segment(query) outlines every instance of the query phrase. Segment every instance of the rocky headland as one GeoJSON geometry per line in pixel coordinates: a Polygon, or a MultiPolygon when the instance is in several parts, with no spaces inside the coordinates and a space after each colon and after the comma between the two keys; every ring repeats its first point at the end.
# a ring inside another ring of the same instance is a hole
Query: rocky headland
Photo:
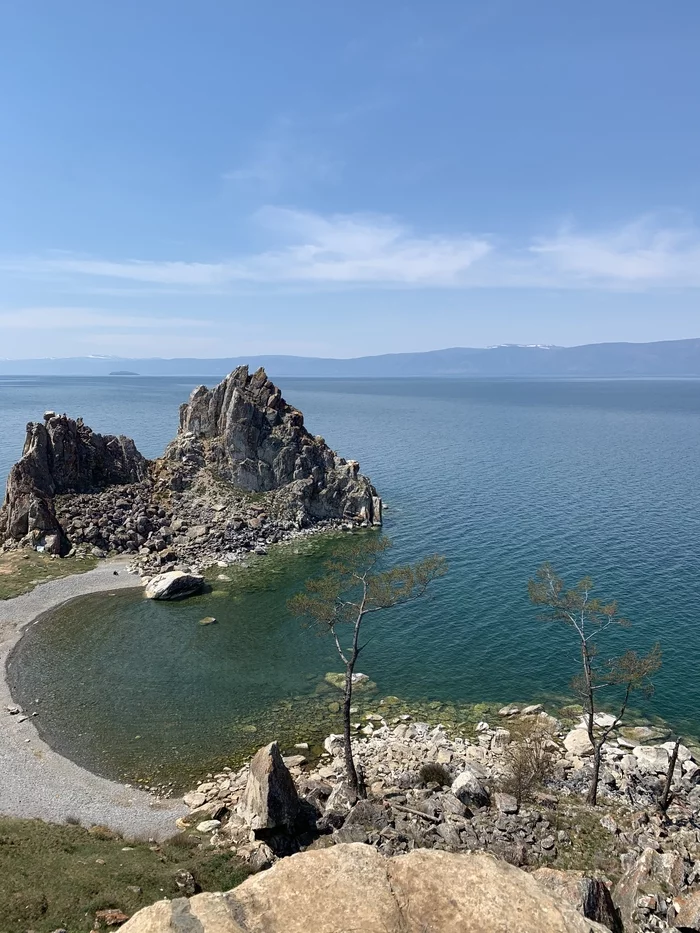
{"type": "MultiPolygon", "coordinates": [[[[501,709],[498,723],[480,722],[471,738],[414,720],[408,713],[392,717],[389,709],[367,714],[355,725],[354,753],[364,776],[368,798],[357,800],[345,786],[341,736],[329,735],[319,759],[301,744],[283,758],[275,742],[262,748],[246,766],[209,775],[183,799],[191,812],[177,826],[202,838],[202,843],[237,853],[256,870],[267,869],[292,853],[360,843],[391,859],[427,849],[463,855],[483,852],[523,869],[593,923],[589,928],[622,931],[700,930],[700,768],[696,762],[700,750],[681,745],[672,781],[673,801],[664,815],[656,804],[667,772],[673,743],[663,742],[654,727],[639,726],[616,730],[604,748],[599,807],[591,808],[583,800],[591,775],[591,747],[582,724],[570,721],[568,726],[539,707],[509,707],[501,709]],[[514,794],[513,766],[519,746],[539,733],[549,764],[545,781],[525,795],[514,794]]],[[[504,921],[502,926],[485,924],[478,929],[511,929],[504,921]]]]}
{"type": "Polygon", "coordinates": [[[22,457],[10,470],[4,503],[0,512],[0,548],[32,547],[55,556],[91,554],[97,557],[126,554],[132,558],[132,567],[143,574],[198,570],[216,563],[232,563],[248,552],[264,553],[271,544],[321,528],[381,525],[382,503],[370,481],[359,472],[359,463],[339,457],[322,439],[307,432],[301,412],[289,405],[262,369],[250,375],[246,367],[239,367],[214,388],[198,387],[181,407],[179,431],[161,458],[150,461],[142,456],[130,438],[96,434],[80,420],[46,411],[43,423],[29,423],[22,457]]]}

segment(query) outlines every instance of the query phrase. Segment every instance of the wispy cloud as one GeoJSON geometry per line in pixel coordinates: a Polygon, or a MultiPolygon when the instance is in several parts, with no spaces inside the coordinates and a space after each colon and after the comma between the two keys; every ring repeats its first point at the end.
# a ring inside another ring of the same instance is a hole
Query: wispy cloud
{"type": "Polygon", "coordinates": [[[53,329],[68,330],[97,330],[104,329],[134,331],[150,331],[197,328],[206,327],[210,322],[201,319],[170,317],[161,318],[147,315],[127,314],[117,314],[99,309],[67,307],[31,307],[0,312],[0,327],[16,330],[39,330],[44,331],[53,329]]]}
{"type": "Polygon", "coordinates": [[[268,238],[271,247],[258,253],[240,254],[219,262],[155,261],[136,259],[120,261],[70,255],[0,260],[0,269],[20,275],[53,277],[92,285],[109,282],[117,289],[120,282],[139,283],[149,288],[201,292],[227,292],[244,287],[284,286],[298,288],[380,287],[387,288],[516,288],[647,289],[655,287],[700,287],[700,230],[682,219],[673,225],[649,216],[612,230],[583,233],[568,225],[554,234],[540,236],[515,244],[491,234],[419,234],[393,217],[370,214],[322,214],[286,208],[267,207],[254,214],[254,220],[268,238]]]}
{"type": "Polygon", "coordinates": [[[223,177],[225,181],[268,198],[277,196],[289,186],[296,190],[310,183],[325,183],[337,181],[342,171],[342,162],[333,156],[320,144],[307,137],[289,118],[278,118],[243,161],[224,172],[223,177]]]}

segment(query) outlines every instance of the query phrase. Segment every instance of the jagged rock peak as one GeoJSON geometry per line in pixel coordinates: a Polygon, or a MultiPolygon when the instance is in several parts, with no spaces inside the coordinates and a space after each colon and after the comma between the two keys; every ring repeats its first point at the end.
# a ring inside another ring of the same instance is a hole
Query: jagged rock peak
{"type": "Polygon", "coordinates": [[[44,423],[29,422],[21,459],[12,467],[8,478],[4,503],[0,515],[0,539],[5,536],[19,539],[29,534],[61,534],[61,528],[55,514],[53,500],[55,496],[70,493],[90,493],[115,485],[124,485],[142,481],[147,474],[148,462],[139,452],[132,440],[123,436],[100,435],[84,424],[81,418],[74,420],[65,415],[46,412],[44,423]]]}
{"type": "Polygon", "coordinates": [[[320,437],[311,435],[305,427],[302,414],[283,399],[280,389],[271,382],[262,368],[251,375],[247,366],[240,366],[212,390],[202,385],[193,391],[188,402],[180,407],[180,425],[177,438],[166,449],[166,457],[173,460],[201,462],[215,472],[218,477],[245,491],[259,493],[286,489],[290,499],[298,499],[303,511],[312,519],[358,517],[376,524],[381,524],[381,502],[369,481],[359,473],[359,463],[340,458],[320,437]]]}

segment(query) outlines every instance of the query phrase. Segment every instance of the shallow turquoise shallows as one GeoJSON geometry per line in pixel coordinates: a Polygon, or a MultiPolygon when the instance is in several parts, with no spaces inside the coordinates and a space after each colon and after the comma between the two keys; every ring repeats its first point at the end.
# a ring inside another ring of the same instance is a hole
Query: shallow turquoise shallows
{"type": "MultiPolygon", "coordinates": [[[[634,627],[600,645],[605,654],[626,645],[645,650],[658,638],[665,654],[655,696],[639,705],[696,736],[700,689],[700,381],[454,380],[281,380],[286,398],[305,413],[307,426],[346,456],[359,459],[387,503],[385,531],[394,539],[393,561],[412,560],[432,551],[446,554],[451,568],[427,601],[370,620],[371,638],[359,665],[378,685],[377,693],[361,699],[363,711],[387,695],[446,704],[446,715],[457,704],[566,697],[577,662],[576,644],[567,634],[538,621],[527,600],[526,582],[542,561],[550,560],[569,580],[590,572],[604,596],[615,596],[634,627]]],[[[132,591],[77,600],[30,629],[14,656],[10,675],[17,700],[41,712],[37,720],[48,740],[74,758],[108,775],[183,780],[203,766],[240,755],[278,733],[285,741],[314,739],[320,729],[337,723],[336,692],[321,685],[325,672],[338,669],[330,643],[288,616],[285,601],[320,564],[328,543],[317,539],[311,544],[287,546],[243,570],[227,571],[230,581],[215,580],[212,593],[173,605],[148,602],[132,591]],[[216,625],[198,625],[204,616],[215,616],[216,625]]],[[[194,385],[186,379],[7,379],[0,379],[0,418],[3,425],[2,473],[17,455],[26,421],[49,407],[82,416],[96,429],[130,433],[145,455],[158,455],[175,430],[177,405],[194,385]]]]}

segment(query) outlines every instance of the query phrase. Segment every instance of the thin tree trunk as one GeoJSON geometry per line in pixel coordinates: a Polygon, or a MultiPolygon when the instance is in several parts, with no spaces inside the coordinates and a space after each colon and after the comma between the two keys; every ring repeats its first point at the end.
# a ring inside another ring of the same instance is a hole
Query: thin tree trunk
{"type": "Polygon", "coordinates": [[[598,786],[602,752],[602,743],[598,744],[594,744],[594,751],[593,774],[587,797],[587,803],[592,806],[597,806],[597,792],[598,786]]]}
{"type": "Polygon", "coordinates": [[[348,785],[355,794],[359,796],[359,782],[352,752],[351,735],[351,716],[353,673],[356,656],[354,652],[352,657],[346,665],[345,690],[343,709],[344,737],[344,753],[348,785]]]}
{"type": "Polygon", "coordinates": [[[676,741],[672,752],[670,758],[663,791],[658,801],[660,810],[665,814],[670,803],[670,793],[675,767],[677,762],[679,747],[681,743],[681,737],[679,736],[676,741]]]}

